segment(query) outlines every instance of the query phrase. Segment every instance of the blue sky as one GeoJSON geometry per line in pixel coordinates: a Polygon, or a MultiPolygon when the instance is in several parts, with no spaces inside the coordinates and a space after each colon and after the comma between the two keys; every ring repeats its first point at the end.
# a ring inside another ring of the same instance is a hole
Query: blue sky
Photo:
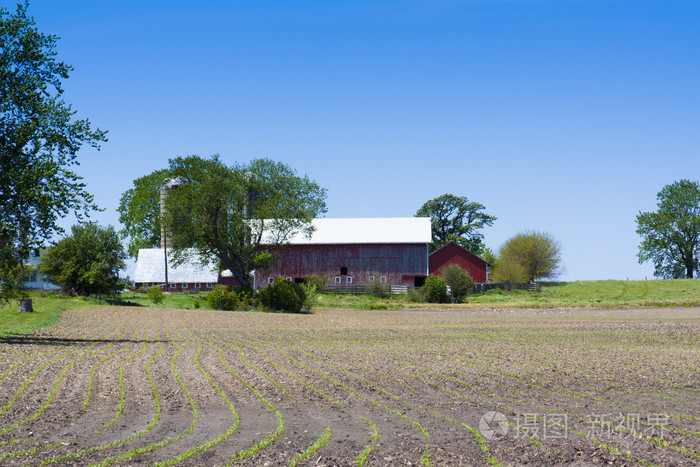
{"type": "Polygon", "coordinates": [[[219,153],[229,163],[264,157],[284,162],[328,188],[328,217],[410,217],[426,200],[449,192],[482,203],[498,221],[484,231],[486,244],[495,250],[510,237],[525,230],[547,231],[563,243],[564,280],[652,278],[653,266],[637,264],[636,213],[655,209],[657,191],[680,178],[700,178],[700,5],[697,1],[589,0],[277,1],[74,1],[34,0],[29,8],[41,31],[59,35],[59,59],[75,66],[64,95],[81,117],[110,132],[100,152],[81,149],[79,172],[104,210],[92,218],[119,227],[116,211],[120,196],[136,178],[166,166],[170,156],[219,153]]]}

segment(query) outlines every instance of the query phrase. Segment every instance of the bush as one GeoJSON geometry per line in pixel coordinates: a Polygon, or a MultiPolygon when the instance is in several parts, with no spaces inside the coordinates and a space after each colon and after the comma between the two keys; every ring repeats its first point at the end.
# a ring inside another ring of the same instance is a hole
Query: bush
{"type": "Polygon", "coordinates": [[[152,301],[155,304],[159,304],[163,302],[165,295],[162,290],[159,286],[152,286],[147,289],[146,295],[148,299],[152,301]]]}
{"type": "Polygon", "coordinates": [[[252,303],[252,294],[248,288],[237,286],[230,290],[228,286],[217,284],[208,295],[206,300],[211,308],[217,310],[232,311],[249,307],[252,303]]]}
{"type": "Polygon", "coordinates": [[[444,303],[449,301],[446,284],[442,277],[430,274],[426,279],[424,284],[420,289],[421,296],[426,302],[433,303],[444,303]]]}
{"type": "Polygon", "coordinates": [[[296,313],[301,312],[304,307],[307,296],[304,287],[291,281],[288,281],[283,278],[278,278],[273,284],[257,292],[257,298],[261,305],[266,308],[272,310],[291,312],[296,313]]]}
{"type": "Polygon", "coordinates": [[[443,270],[441,274],[446,284],[450,287],[453,298],[459,300],[469,294],[473,285],[473,281],[468,272],[456,264],[451,264],[443,270]]]}
{"type": "Polygon", "coordinates": [[[315,291],[319,292],[325,289],[327,282],[325,278],[315,274],[310,274],[306,279],[306,285],[310,287],[313,286],[315,291]]]}
{"type": "Polygon", "coordinates": [[[386,298],[390,296],[391,288],[391,284],[387,282],[382,282],[376,279],[380,277],[377,273],[375,276],[375,280],[367,283],[370,294],[382,298],[386,298]]]}

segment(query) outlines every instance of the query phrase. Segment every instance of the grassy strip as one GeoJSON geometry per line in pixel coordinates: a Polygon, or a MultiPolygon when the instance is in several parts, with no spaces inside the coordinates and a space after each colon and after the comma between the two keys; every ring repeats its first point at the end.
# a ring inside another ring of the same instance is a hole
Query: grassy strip
{"type": "MultiPolygon", "coordinates": [[[[179,434],[173,438],[169,438],[142,448],[132,450],[117,456],[110,457],[95,465],[95,467],[105,467],[119,461],[132,459],[138,455],[154,451],[180,439],[190,434],[194,429],[198,421],[198,411],[196,405],[190,395],[180,376],[175,369],[175,362],[183,350],[181,346],[171,340],[178,348],[178,350],[171,360],[171,369],[176,377],[180,386],[186,394],[195,415],[194,421],[185,432],[179,434]]],[[[152,384],[155,396],[157,396],[157,390],[153,381],[147,364],[147,369],[149,376],[149,380],[152,384]]],[[[119,443],[124,444],[137,436],[133,436],[119,443]]],[[[160,414],[160,405],[158,401],[157,415],[159,420],[160,414]]],[[[152,428],[150,424],[146,431],[138,435],[144,434],[152,428]]],[[[153,427],[157,421],[158,421],[154,415],[153,427]]],[[[159,339],[159,343],[163,349],[162,344],[159,339]]],[[[170,339],[169,331],[168,338],[170,339]]]]}
{"type": "MultiPolygon", "coordinates": [[[[81,412],[85,412],[90,404],[90,399],[94,383],[94,378],[97,371],[102,364],[109,359],[119,354],[128,350],[128,345],[126,348],[119,350],[105,356],[96,364],[92,367],[90,375],[87,389],[87,393],[81,408],[81,412]]],[[[114,342],[110,342],[105,350],[105,352],[109,350],[112,346],[114,342]]],[[[126,334],[127,330],[125,329],[124,333],[119,337],[121,339],[126,334]]]]}
{"type": "Polygon", "coordinates": [[[187,342],[197,348],[197,353],[195,357],[195,363],[199,371],[203,374],[218,393],[226,402],[234,418],[234,424],[230,427],[221,435],[214,439],[196,446],[166,461],[155,464],[158,466],[170,466],[187,459],[214,446],[224,440],[227,439],[238,429],[240,421],[239,415],[233,403],[231,402],[223,391],[213,379],[202,367],[199,360],[202,348],[182,335],[179,330],[177,330],[179,338],[184,338],[187,342]]]}
{"type": "MultiPolygon", "coordinates": [[[[56,462],[84,456],[92,453],[101,451],[119,446],[131,441],[151,431],[155,426],[159,420],[161,415],[161,407],[159,395],[151,373],[150,367],[153,361],[165,351],[165,349],[160,341],[157,331],[156,332],[156,339],[158,340],[161,350],[152,356],[147,363],[146,370],[151,388],[154,394],[155,412],[150,423],[145,429],[135,433],[124,439],[114,441],[110,443],[83,449],[59,456],[55,456],[42,462],[40,465],[43,466],[56,462]]],[[[107,459],[97,465],[108,465],[119,460],[129,459],[135,456],[138,450],[134,450],[119,456],[107,459]]]]}
{"type": "MultiPolygon", "coordinates": [[[[379,434],[376,425],[366,418],[359,417],[372,428],[372,436],[371,441],[359,454],[356,460],[356,465],[361,466],[365,464],[370,453],[375,449],[379,434]]],[[[342,403],[325,394],[317,388],[305,381],[295,374],[279,366],[273,361],[260,349],[257,350],[276,368],[286,373],[304,385],[339,407],[343,407],[342,403]]],[[[294,399],[297,399],[267,374],[250,363],[241,348],[232,344],[213,339],[216,342],[234,348],[238,351],[245,362],[255,370],[294,399]]]]}
{"type": "Polygon", "coordinates": [[[301,461],[309,457],[319,450],[330,439],[332,432],[329,426],[326,426],[326,430],[324,434],[317,440],[303,451],[298,453],[295,457],[291,459],[288,463],[289,467],[295,467],[301,461]]]}
{"type": "MultiPolygon", "coordinates": [[[[115,416],[106,424],[94,432],[95,435],[103,432],[111,427],[120,417],[123,411],[125,404],[125,388],[123,372],[126,365],[134,358],[147,350],[146,342],[144,342],[143,347],[140,351],[136,352],[124,360],[120,366],[119,373],[119,390],[120,398],[115,416]]],[[[126,347],[128,349],[130,342],[127,342],[126,347]]],[[[148,329],[146,332],[146,337],[148,334],[148,329]]]]}
{"type": "Polygon", "coordinates": [[[226,363],[223,357],[224,349],[210,342],[200,338],[206,344],[213,347],[219,351],[218,356],[219,360],[225,368],[261,400],[275,415],[278,421],[278,425],[277,430],[264,439],[256,443],[249,448],[238,451],[227,463],[227,467],[235,462],[239,462],[253,455],[280,437],[284,429],[285,422],[281,414],[264,396],[245,380],[234,370],[226,363]]]}
{"type": "MultiPolygon", "coordinates": [[[[341,382],[325,374],[306,365],[293,357],[279,347],[274,345],[268,341],[267,344],[274,348],[296,364],[318,375],[335,385],[341,387],[362,400],[370,402],[376,406],[385,410],[410,423],[419,430],[426,440],[430,438],[427,431],[419,422],[414,420],[401,412],[386,405],[376,400],[370,399],[341,382]]],[[[421,462],[426,466],[431,465],[429,454],[429,445],[426,445],[425,449],[421,458],[421,462]]],[[[386,391],[382,391],[396,400],[401,400],[398,396],[394,396],[386,391]]],[[[359,378],[364,382],[377,389],[377,387],[363,378],[359,378]]],[[[323,364],[333,367],[334,366],[317,359],[323,364]]],[[[345,371],[349,374],[357,378],[358,376],[353,373],[345,371]]],[[[302,349],[300,352],[305,353],[302,349]]]]}
{"type": "MultiPolygon", "coordinates": [[[[20,388],[16,392],[10,401],[0,409],[0,415],[8,409],[15,403],[28,387],[36,376],[45,368],[51,364],[67,356],[81,352],[83,350],[77,349],[79,350],[68,351],[73,348],[74,348],[79,344],[74,344],[70,346],[56,357],[42,364],[28,377],[20,388]]],[[[15,424],[4,427],[0,430],[0,434],[8,432],[22,425],[28,421],[34,420],[37,416],[23,422],[17,422],[20,424],[15,424]]],[[[100,336],[106,332],[105,329],[95,337],[100,336]]],[[[44,408],[39,410],[43,412],[44,408]]]]}
{"type": "Polygon", "coordinates": [[[354,464],[358,467],[362,467],[367,461],[370,454],[376,447],[378,441],[379,435],[378,430],[375,424],[366,418],[362,417],[362,420],[369,425],[372,430],[371,442],[359,453],[354,464]]]}

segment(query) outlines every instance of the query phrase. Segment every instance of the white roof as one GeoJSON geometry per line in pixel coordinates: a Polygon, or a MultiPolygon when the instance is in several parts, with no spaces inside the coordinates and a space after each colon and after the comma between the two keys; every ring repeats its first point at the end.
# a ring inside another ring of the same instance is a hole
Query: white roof
{"type": "Polygon", "coordinates": [[[431,243],[431,225],[430,218],[406,217],[408,218],[320,218],[312,220],[315,230],[310,239],[300,232],[292,237],[289,243],[298,245],[309,244],[344,244],[431,243]]]}
{"type": "MultiPolygon", "coordinates": [[[[192,258],[188,258],[182,265],[176,266],[172,263],[172,258],[168,254],[168,282],[173,283],[214,283],[218,281],[218,272],[211,262],[208,267],[201,264],[192,258]]],[[[140,249],[139,252],[134,273],[134,282],[143,282],[165,283],[165,261],[164,250],[159,248],[152,249],[140,249]]]]}

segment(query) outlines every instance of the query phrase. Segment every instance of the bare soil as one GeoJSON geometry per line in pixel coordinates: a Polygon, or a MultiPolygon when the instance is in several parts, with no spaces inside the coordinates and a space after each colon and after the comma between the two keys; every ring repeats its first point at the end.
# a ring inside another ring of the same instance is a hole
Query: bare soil
{"type": "Polygon", "coordinates": [[[584,465],[696,465],[700,463],[700,308],[637,309],[465,310],[317,310],[310,315],[116,308],[63,312],[59,325],[28,335],[0,339],[0,464],[5,465],[227,465],[284,465],[301,456],[300,465],[485,465],[567,464],[584,465]],[[320,441],[329,428],[331,434],[326,443],[320,441]]]}

